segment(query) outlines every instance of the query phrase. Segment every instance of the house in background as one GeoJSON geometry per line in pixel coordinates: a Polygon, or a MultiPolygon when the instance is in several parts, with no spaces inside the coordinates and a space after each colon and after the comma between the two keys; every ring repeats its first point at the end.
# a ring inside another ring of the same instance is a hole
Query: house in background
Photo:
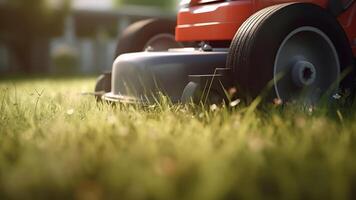
{"type": "MultiPolygon", "coordinates": [[[[70,71],[82,73],[95,73],[111,69],[111,66],[114,59],[114,53],[117,43],[117,39],[125,28],[136,21],[149,18],[174,18],[175,13],[167,13],[161,10],[154,8],[131,6],[112,8],[112,6],[105,5],[105,6],[94,7],[76,6],[72,9],[64,22],[64,31],[45,38],[41,38],[32,45],[29,56],[32,68],[25,72],[36,73],[56,73],[59,71],[56,56],[64,52],[72,54],[76,59],[75,64],[66,66],[70,71]]],[[[24,69],[16,56],[7,45],[0,40],[0,74],[24,72],[24,69]]],[[[15,36],[10,34],[5,30],[0,30],[0,36],[6,38],[10,37],[14,40],[19,39],[15,36]]],[[[4,10],[6,11],[6,6],[3,6],[4,10]]],[[[9,14],[11,17],[11,10],[9,14]]]]}
{"type": "MultiPolygon", "coordinates": [[[[107,9],[108,10],[78,9],[73,10],[67,18],[63,35],[60,37],[52,39],[50,43],[50,54],[52,59],[57,53],[66,49],[71,52],[75,52],[78,59],[77,66],[76,66],[81,73],[93,73],[110,70],[114,59],[114,54],[117,43],[117,39],[120,35],[120,33],[132,23],[141,20],[149,18],[175,18],[174,14],[165,13],[158,9],[143,7],[129,6],[131,7],[123,7],[117,10],[107,9]]],[[[52,61],[49,70],[51,72],[55,72],[57,67],[52,61]]]]}

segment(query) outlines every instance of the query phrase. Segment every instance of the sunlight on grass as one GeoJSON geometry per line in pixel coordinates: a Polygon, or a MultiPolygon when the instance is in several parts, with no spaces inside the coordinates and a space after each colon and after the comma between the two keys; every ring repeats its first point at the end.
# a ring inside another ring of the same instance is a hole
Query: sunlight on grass
{"type": "Polygon", "coordinates": [[[113,106],[96,103],[94,97],[81,95],[82,92],[93,91],[95,78],[72,78],[38,79],[17,80],[0,80],[0,199],[152,199],[277,199],[351,199],[356,197],[356,126],[353,108],[312,108],[293,105],[268,105],[260,108],[253,104],[249,107],[237,104],[232,108],[218,106],[213,109],[195,105],[171,105],[165,101],[160,104],[145,107],[122,105],[113,106]]]}

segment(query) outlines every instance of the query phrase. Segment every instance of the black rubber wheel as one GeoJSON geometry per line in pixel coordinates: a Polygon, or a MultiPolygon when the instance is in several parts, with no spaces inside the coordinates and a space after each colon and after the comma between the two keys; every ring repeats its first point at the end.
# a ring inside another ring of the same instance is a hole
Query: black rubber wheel
{"type": "Polygon", "coordinates": [[[101,101],[101,97],[106,93],[111,92],[111,72],[107,72],[105,73],[104,73],[98,77],[96,82],[95,89],[95,96],[97,100],[97,101],[101,101]]]}
{"type": "MultiPolygon", "coordinates": [[[[231,44],[227,60],[227,67],[233,69],[233,79],[245,96],[256,97],[264,90],[269,83],[274,83],[272,88],[269,92],[268,99],[281,98],[284,102],[297,98],[307,90],[307,96],[302,100],[318,101],[331,87],[342,76],[338,76],[348,69],[353,69],[353,55],[347,37],[338,21],[329,13],[324,9],[316,5],[308,3],[287,3],[268,7],[259,11],[246,20],[237,32],[231,44]],[[283,69],[283,77],[277,77],[276,69],[283,69]],[[281,87],[286,93],[282,95],[278,94],[281,87]],[[330,65],[330,70],[323,68],[323,64],[330,65]],[[293,59],[296,59],[300,65],[294,65],[293,59]],[[317,95],[313,91],[319,89],[317,95]],[[300,83],[296,83],[300,77],[300,83]],[[293,72],[299,70],[298,74],[293,72]],[[297,74],[296,78],[294,78],[294,74],[297,74]],[[283,46],[288,43],[287,47],[283,46]]],[[[349,73],[338,85],[337,89],[348,90],[353,86],[354,73],[349,73]]]]}
{"type": "Polygon", "coordinates": [[[154,48],[150,48],[149,50],[154,51],[162,51],[167,50],[170,48],[178,48],[183,46],[180,43],[176,42],[174,37],[175,31],[176,22],[172,20],[162,19],[149,19],[147,20],[143,20],[135,23],[131,25],[124,31],[119,39],[115,54],[115,58],[120,55],[125,53],[140,52],[145,50],[149,48],[150,42],[157,43],[157,40],[164,40],[164,44],[158,47],[154,48]]]}

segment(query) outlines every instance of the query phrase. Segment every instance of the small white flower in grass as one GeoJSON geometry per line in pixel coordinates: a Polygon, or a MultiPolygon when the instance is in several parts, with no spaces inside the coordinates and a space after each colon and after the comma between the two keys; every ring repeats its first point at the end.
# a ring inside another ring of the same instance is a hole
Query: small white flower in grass
{"type": "Polygon", "coordinates": [[[275,98],[274,100],[273,98],[273,103],[275,106],[279,106],[283,104],[283,100],[279,98],[275,98]]]}
{"type": "Polygon", "coordinates": [[[73,115],[75,111],[74,109],[70,109],[68,110],[67,110],[66,114],[69,115],[73,115]]]}
{"type": "Polygon", "coordinates": [[[238,100],[233,101],[230,103],[230,107],[236,107],[239,103],[240,105],[241,100],[240,99],[236,99],[238,100]]]}
{"type": "Polygon", "coordinates": [[[337,93],[332,96],[335,100],[340,100],[342,96],[338,93],[337,93]]]}
{"type": "Polygon", "coordinates": [[[308,111],[310,114],[314,112],[314,107],[310,106],[308,109],[308,111]]]}
{"type": "Polygon", "coordinates": [[[216,104],[212,104],[210,107],[210,110],[213,111],[217,111],[218,110],[218,106],[216,104]]]}
{"type": "Polygon", "coordinates": [[[236,91],[238,91],[236,87],[233,87],[229,89],[228,92],[231,98],[232,97],[238,92],[236,91]]]}

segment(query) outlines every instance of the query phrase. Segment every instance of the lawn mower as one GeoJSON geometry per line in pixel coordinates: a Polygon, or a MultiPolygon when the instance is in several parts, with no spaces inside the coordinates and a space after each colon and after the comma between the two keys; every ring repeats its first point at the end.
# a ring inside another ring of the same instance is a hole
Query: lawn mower
{"type": "Polygon", "coordinates": [[[254,98],[264,93],[266,100],[297,101],[308,103],[316,103],[325,97],[330,98],[338,98],[352,95],[355,87],[355,74],[354,69],[356,53],[356,7],[355,0],[312,0],[295,2],[286,0],[277,1],[267,0],[182,0],[176,21],[157,19],[150,19],[134,23],[125,30],[119,39],[112,71],[104,74],[98,78],[95,90],[97,97],[111,102],[144,103],[154,102],[158,95],[167,95],[172,102],[205,101],[213,102],[223,100],[234,90],[240,98],[254,98]]]}

